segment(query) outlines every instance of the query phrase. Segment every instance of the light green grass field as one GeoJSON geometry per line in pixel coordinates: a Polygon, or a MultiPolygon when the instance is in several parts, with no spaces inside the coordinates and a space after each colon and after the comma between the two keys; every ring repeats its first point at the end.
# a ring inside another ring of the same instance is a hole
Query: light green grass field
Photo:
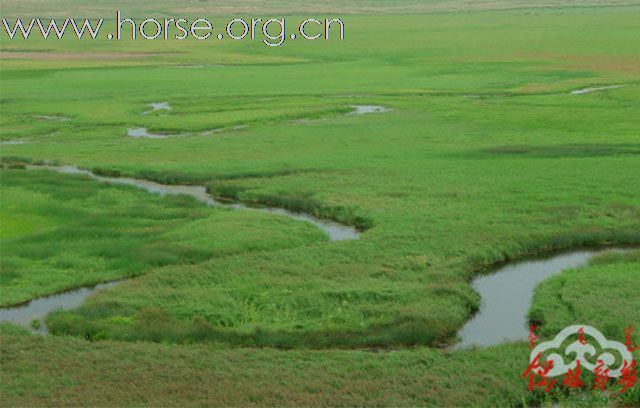
{"type": "Polygon", "coordinates": [[[46,172],[27,172],[19,170],[2,170],[2,275],[2,305],[16,304],[37,297],[71,288],[143,274],[154,268],[172,264],[196,264],[212,258],[293,247],[324,240],[322,233],[311,226],[281,217],[268,217],[257,212],[244,212],[208,208],[184,196],[151,196],[132,187],[113,187],[76,177],[67,177],[46,172]]]}
{"type": "MultiPolygon", "coordinates": [[[[356,2],[350,7],[327,2],[297,9],[283,0],[266,13],[290,10],[294,14],[344,11],[346,41],[290,42],[276,49],[255,42],[16,40],[1,36],[0,140],[24,143],[0,145],[4,164],[53,160],[110,174],[132,176],[168,183],[203,183],[217,196],[311,212],[362,228],[361,239],[330,243],[312,226],[269,215],[207,208],[183,197],[161,198],[130,188],[105,186],[88,179],[8,168],[2,169],[1,304],[8,305],[65,289],[127,276],[139,276],[92,297],[79,309],[50,315],[47,322],[54,335],[44,339],[22,336],[3,326],[1,398],[10,405],[35,405],[50,401],[63,405],[177,405],[186,400],[195,405],[432,405],[514,406],[559,400],[575,404],[587,397],[593,405],[634,404],[639,391],[613,401],[594,394],[529,394],[521,377],[528,354],[524,342],[458,353],[434,348],[454,342],[456,333],[481,303],[469,284],[471,277],[493,264],[529,254],[584,245],[640,243],[640,65],[638,20],[640,8],[627,2],[505,2],[480,2],[461,12],[459,2],[356,2]],[[136,139],[126,136],[128,127],[176,135],[163,139],[136,139]],[[353,105],[383,105],[390,112],[362,115],[350,114],[353,105]],[[623,87],[573,96],[571,90],[610,84],[623,87]],[[144,115],[152,102],[169,102],[173,109],[144,115]],[[90,343],[79,340],[87,333],[102,341],[90,343]],[[122,388],[136,379],[137,391],[122,388]],[[401,351],[372,353],[369,348],[401,351]]],[[[607,259],[587,269],[566,272],[539,286],[530,317],[545,321],[545,339],[570,323],[592,324],[618,340],[628,323],[639,327],[637,257],[607,259]]],[[[189,7],[179,2],[162,11],[141,2],[131,5],[131,15],[256,13],[265,4],[255,1],[233,8],[216,2],[189,7]]],[[[40,3],[2,1],[3,16],[29,16],[40,3]]],[[[98,17],[113,4],[99,1],[83,12],[98,17]]]]}

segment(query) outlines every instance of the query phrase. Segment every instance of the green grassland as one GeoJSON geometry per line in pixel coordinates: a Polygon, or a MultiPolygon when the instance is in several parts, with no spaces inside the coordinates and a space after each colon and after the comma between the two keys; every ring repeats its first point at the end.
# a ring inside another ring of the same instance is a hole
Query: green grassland
{"type": "MultiPolygon", "coordinates": [[[[285,351],[266,348],[230,348],[208,345],[185,345],[104,341],[91,343],[75,338],[30,336],[11,326],[0,324],[0,348],[3,358],[2,402],[17,406],[62,405],[148,405],[181,406],[187,402],[192,405],[287,406],[329,405],[334,406],[470,406],[485,407],[508,406],[552,406],[553,401],[563,406],[637,406],[639,388],[621,398],[615,394],[619,386],[611,382],[612,393],[578,392],[556,387],[549,395],[539,392],[529,393],[520,376],[528,364],[527,344],[520,342],[479,349],[451,351],[420,347],[407,350],[377,351],[367,350],[285,351]]],[[[632,285],[638,286],[637,280],[631,280],[628,285],[619,285],[614,278],[626,275],[613,267],[623,265],[623,270],[635,272],[640,266],[636,253],[619,259],[596,259],[590,267],[565,273],[540,286],[532,310],[547,307],[558,307],[549,326],[564,327],[573,323],[591,324],[612,330],[611,337],[624,342],[622,328],[629,322],[638,326],[637,297],[628,297],[632,285]],[[547,305],[570,287],[584,287],[584,275],[591,276],[590,288],[594,278],[604,281],[609,299],[629,299],[624,308],[611,300],[603,305],[600,299],[583,299],[572,303],[572,314],[563,313],[563,305],[547,305]],[[611,279],[601,276],[602,268],[609,268],[613,275],[611,279]],[[565,283],[561,288],[551,283],[560,279],[565,283]]],[[[545,331],[545,338],[556,334],[553,328],[545,331]]],[[[592,387],[592,378],[585,376],[587,387],[592,387]]]]}
{"type": "Polygon", "coordinates": [[[2,262],[1,286],[2,290],[1,305],[11,305],[44,295],[82,286],[143,274],[154,268],[172,264],[196,264],[215,257],[233,256],[249,252],[262,252],[303,245],[324,240],[322,233],[310,225],[293,221],[283,217],[268,217],[258,212],[207,208],[189,197],[179,196],[151,196],[132,187],[110,186],[80,177],[63,176],[45,171],[29,172],[18,170],[3,170],[1,192],[2,244],[0,251],[2,262]]]}
{"type": "MultiPolygon", "coordinates": [[[[132,188],[107,186],[85,178],[6,168],[2,170],[1,301],[4,306],[63,289],[125,277],[137,277],[92,297],[78,310],[50,314],[46,322],[56,337],[27,337],[3,326],[1,398],[11,405],[65,404],[178,405],[184,398],[197,405],[517,405],[593,398],[592,404],[632,404],[638,392],[614,403],[595,394],[553,394],[551,399],[528,393],[519,375],[526,367],[527,345],[518,343],[470,351],[446,351],[433,347],[453,343],[457,332],[481,303],[468,283],[475,274],[505,260],[565,247],[640,243],[640,152],[640,102],[639,7],[620,1],[599,8],[588,2],[519,3],[505,10],[506,2],[482,2],[482,11],[442,12],[443,2],[386,2],[375,3],[384,15],[365,15],[370,7],[361,2],[345,11],[346,41],[290,42],[276,49],[252,41],[145,41],[9,40],[3,33],[0,50],[15,56],[0,59],[0,140],[24,143],[0,145],[4,165],[51,160],[114,175],[133,176],[168,183],[203,183],[216,196],[307,211],[362,228],[360,240],[330,243],[312,226],[260,213],[209,208],[183,197],[158,197],[132,188]],[[125,131],[136,126],[172,135],[164,139],[133,139],[125,131]],[[352,115],[353,104],[389,107],[386,113],[352,115]],[[623,87],[573,96],[571,90],[609,84],[623,87]],[[149,103],[167,101],[173,109],[144,115],[149,103]],[[87,332],[98,342],[80,340],[87,332]]],[[[544,321],[545,338],[571,323],[592,324],[618,340],[628,323],[639,327],[637,255],[604,258],[590,268],[563,273],[539,286],[530,317],[544,321]]],[[[27,6],[3,0],[3,14],[24,14],[27,6]]],[[[185,13],[214,12],[218,3],[202,3],[185,13]]],[[[165,14],[137,1],[132,13],[165,14]]],[[[87,15],[98,15],[110,2],[87,7],[87,15]]],[[[250,2],[238,14],[260,9],[260,2],[250,2]]],[[[341,10],[329,1],[326,10],[341,10]]]]}
{"type": "Polygon", "coordinates": [[[637,278],[640,252],[636,251],[625,254],[611,254],[596,259],[589,268],[566,271],[559,275],[549,279],[538,287],[534,299],[535,306],[530,311],[530,318],[543,322],[544,333],[548,335],[559,332],[566,326],[566,322],[586,322],[600,329],[607,337],[621,337],[620,328],[630,324],[634,327],[640,327],[640,299],[637,295],[640,285],[637,278]],[[609,314],[604,310],[617,310],[615,315],[609,314]],[[624,307],[618,307],[622,302],[624,307]]]}

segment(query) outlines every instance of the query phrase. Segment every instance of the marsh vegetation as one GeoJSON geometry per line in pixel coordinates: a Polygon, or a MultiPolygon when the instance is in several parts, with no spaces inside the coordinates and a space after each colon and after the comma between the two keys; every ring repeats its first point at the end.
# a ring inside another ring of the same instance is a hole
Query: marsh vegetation
{"type": "MultiPolygon", "coordinates": [[[[0,45],[1,172],[0,301],[3,307],[90,284],[127,279],[87,298],[79,307],[49,314],[43,318],[52,335],[40,338],[15,325],[0,323],[3,378],[0,393],[3,405],[319,405],[527,406],[553,403],[634,406],[639,389],[622,398],[595,392],[530,393],[520,376],[528,364],[528,344],[522,340],[470,350],[449,350],[464,325],[481,307],[481,296],[469,285],[473,278],[509,260],[569,248],[640,243],[640,91],[637,25],[640,9],[625,2],[545,1],[546,8],[527,2],[423,2],[382,0],[343,6],[330,0],[312,9],[344,11],[347,41],[308,44],[292,42],[276,50],[244,42],[144,42],[5,40],[0,45]],[[102,183],[91,177],[24,168],[34,164],[73,165],[103,177],[134,178],[165,185],[199,187],[200,194],[253,206],[276,207],[358,228],[361,239],[332,241],[313,224],[267,212],[210,207],[188,194],[152,194],[134,186],[102,183]],[[127,136],[127,129],[145,129],[146,134],[195,136],[152,138],[127,136]],[[354,115],[354,106],[384,107],[369,114],[354,115]],[[171,108],[145,112],[158,100],[171,108]],[[597,92],[571,92],[608,87],[597,92]]],[[[586,267],[562,272],[537,286],[528,317],[543,322],[542,338],[552,338],[560,328],[576,323],[593,325],[615,340],[623,340],[626,325],[637,327],[632,340],[640,343],[638,251],[598,258],[586,267]]],[[[260,10],[265,2],[252,0],[243,8],[212,2],[189,3],[188,13],[260,10]]],[[[32,12],[33,3],[1,0],[3,11],[32,12]]],[[[99,15],[114,3],[81,4],[86,16],[99,15]]],[[[147,2],[127,2],[134,14],[160,13],[147,2]]],[[[273,10],[291,10],[292,1],[273,2],[273,10]]],[[[182,0],[167,8],[187,7],[182,0]]],[[[299,4],[295,12],[312,10],[299,4]]]]}

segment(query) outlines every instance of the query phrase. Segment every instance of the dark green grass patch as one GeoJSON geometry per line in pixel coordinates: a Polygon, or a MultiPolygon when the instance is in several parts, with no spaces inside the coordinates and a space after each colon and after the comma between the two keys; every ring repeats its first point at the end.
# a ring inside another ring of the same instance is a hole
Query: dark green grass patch
{"type": "Polygon", "coordinates": [[[560,145],[538,146],[504,146],[487,149],[487,152],[492,156],[496,154],[515,155],[549,158],[578,157],[596,157],[607,156],[630,155],[640,155],[640,144],[629,143],[625,144],[618,144],[613,143],[609,144],[580,144],[560,145]]]}

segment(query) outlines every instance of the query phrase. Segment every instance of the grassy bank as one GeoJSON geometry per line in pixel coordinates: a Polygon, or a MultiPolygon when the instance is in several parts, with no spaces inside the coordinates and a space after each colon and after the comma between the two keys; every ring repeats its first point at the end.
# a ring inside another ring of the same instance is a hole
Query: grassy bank
{"type": "MultiPolygon", "coordinates": [[[[134,175],[166,182],[206,183],[214,194],[250,202],[283,205],[369,228],[358,241],[307,246],[273,244],[282,250],[206,260],[206,251],[217,239],[200,239],[205,230],[234,225],[245,214],[227,213],[190,227],[182,225],[176,239],[196,241],[197,258],[163,262],[136,257],[129,270],[104,269],[111,275],[133,275],[153,267],[154,273],[94,298],[80,309],[50,317],[53,331],[118,339],[148,338],[147,333],[164,332],[163,340],[190,342],[200,338],[236,344],[289,347],[348,347],[447,343],[480,302],[467,283],[472,274],[494,263],[535,252],[578,245],[640,242],[640,184],[636,172],[626,171],[637,164],[638,98],[634,46],[620,39],[633,34],[636,9],[547,10],[542,16],[513,11],[417,16],[350,16],[353,39],[343,43],[293,44],[271,51],[242,43],[166,43],[122,43],[120,50],[163,51],[164,57],[144,56],[157,67],[43,68],[33,58],[30,72],[13,60],[3,61],[3,138],[24,140],[24,144],[2,145],[2,155],[72,164],[110,174],[134,175]],[[166,66],[185,59],[216,58],[211,48],[264,59],[263,63],[193,68],[166,66]],[[128,126],[177,133],[232,127],[240,123],[249,127],[202,136],[195,134],[159,139],[136,139],[126,136],[128,126]],[[600,83],[625,85],[598,93],[571,96],[567,91],[600,83]],[[391,112],[362,115],[344,113],[360,103],[390,107],[391,112]],[[173,109],[142,115],[153,101],[168,101],[173,109]],[[146,316],[158,326],[150,331],[139,330],[140,316],[146,316]],[[593,37],[592,25],[608,28],[593,37]],[[66,121],[39,119],[48,116],[65,117],[66,121]],[[283,58],[282,64],[270,64],[273,57],[283,58]],[[363,46],[373,40],[377,45],[375,50],[363,46]],[[284,62],[295,56],[305,63],[284,62]],[[420,43],[399,40],[420,37],[420,43]]],[[[150,231],[139,243],[165,257],[174,251],[152,242],[175,237],[150,231]]],[[[85,41],[50,43],[59,52],[89,46],[85,41]]],[[[14,293],[34,291],[26,280],[14,293]]],[[[105,41],[96,41],[90,48],[112,47],[105,41]]],[[[247,231],[246,238],[262,227],[260,221],[247,231]]]]}
{"type": "Polygon", "coordinates": [[[251,252],[260,252],[310,244],[326,240],[322,233],[310,225],[274,216],[270,217],[256,212],[239,212],[207,207],[188,197],[152,195],[132,187],[115,186],[99,183],[86,177],[62,175],[47,171],[32,171],[3,169],[0,190],[2,197],[0,209],[2,224],[0,240],[2,306],[16,304],[44,295],[102,282],[141,275],[161,266],[174,264],[187,265],[200,263],[212,258],[230,256],[251,252]]]}
{"type": "MultiPolygon", "coordinates": [[[[592,373],[583,373],[587,391],[570,391],[559,385],[549,395],[539,391],[529,393],[521,376],[528,364],[529,349],[524,342],[464,351],[450,351],[425,348],[378,352],[362,350],[295,351],[243,348],[230,350],[223,345],[178,345],[143,342],[86,341],[74,338],[30,336],[10,326],[2,325],[0,349],[3,357],[3,380],[0,384],[2,402],[12,406],[51,404],[58,405],[165,405],[299,406],[303,405],[366,406],[551,406],[554,400],[562,406],[635,406],[639,397],[639,387],[622,397],[615,393],[619,386],[613,380],[608,383],[612,393],[588,391],[593,384],[592,373]]],[[[538,291],[532,309],[533,316],[542,310],[553,319],[544,326],[542,341],[552,339],[556,328],[578,323],[592,325],[611,332],[608,338],[624,342],[623,328],[628,324],[638,325],[638,313],[628,293],[638,291],[637,278],[620,285],[619,279],[640,267],[636,253],[630,256],[597,260],[588,268],[566,272],[545,282],[538,291]],[[550,304],[553,299],[581,298],[570,306],[574,315],[567,314],[563,304],[550,304]],[[595,300],[583,295],[596,292],[604,284],[609,297],[604,305],[600,296],[595,300]],[[560,289],[555,283],[559,281],[565,282],[560,289]]],[[[634,333],[633,345],[640,341],[640,337],[634,333]]]]}
{"type": "MultiPolygon", "coordinates": [[[[2,34],[0,61],[1,158],[5,164],[51,160],[111,175],[134,176],[170,183],[202,183],[216,196],[307,211],[363,228],[359,241],[329,242],[311,225],[259,213],[208,208],[186,197],[158,197],[133,188],[104,185],[85,178],[7,168],[2,169],[1,301],[4,306],[73,287],[125,277],[136,278],[93,296],[77,310],[53,313],[47,319],[54,336],[39,339],[3,326],[1,399],[8,405],[224,405],[422,405],[517,406],[542,404],[633,405],[639,394],[613,400],[596,393],[529,394],[519,374],[526,368],[527,344],[513,343],[488,349],[455,352],[424,347],[449,344],[482,301],[468,283],[473,276],[505,260],[561,248],[640,242],[640,70],[637,24],[640,8],[613,1],[596,8],[593,2],[551,1],[534,8],[530,2],[480,2],[482,10],[453,12],[458,2],[381,2],[374,4],[388,11],[367,15],[364,1],[345,11],[346,41],[294,42],[272,49],[251,41],[172,42],[9,40],[2,34]],[[127,129],[143,127],[168,137],[160,139],[129,138],[127,129]],[[383,113],[354,114],[355,105],[379,105],[389,109],[383,113]],[[610,85],[620,86],[580,95],[570,91],[610,85]],[[168,102],[171,109],[144,114],[156,102],[168,102]]],[[[640,326],[637,309],[637,254],[558,275],[538,288],[530,317],[543,321],[545,339],[570,323],[592,324],[617,340],[628,323],[640,326]]],[[[136,2],[132,13],[163,14],[150,4],[136,2]]],[[[111,2],[86,7],[86,15],[97,15],[111,2]]],[[[30,4],[0,0],[20,14],[30,4]]],[[[218,3],[199,3],[190,13],[214,9],[218,3]]],[[[257,0],[248,9],[227,9],[240,14],[265,5],[257,0]]],[[[286,0],[272,7],[291,7],[286,0]]]]}

